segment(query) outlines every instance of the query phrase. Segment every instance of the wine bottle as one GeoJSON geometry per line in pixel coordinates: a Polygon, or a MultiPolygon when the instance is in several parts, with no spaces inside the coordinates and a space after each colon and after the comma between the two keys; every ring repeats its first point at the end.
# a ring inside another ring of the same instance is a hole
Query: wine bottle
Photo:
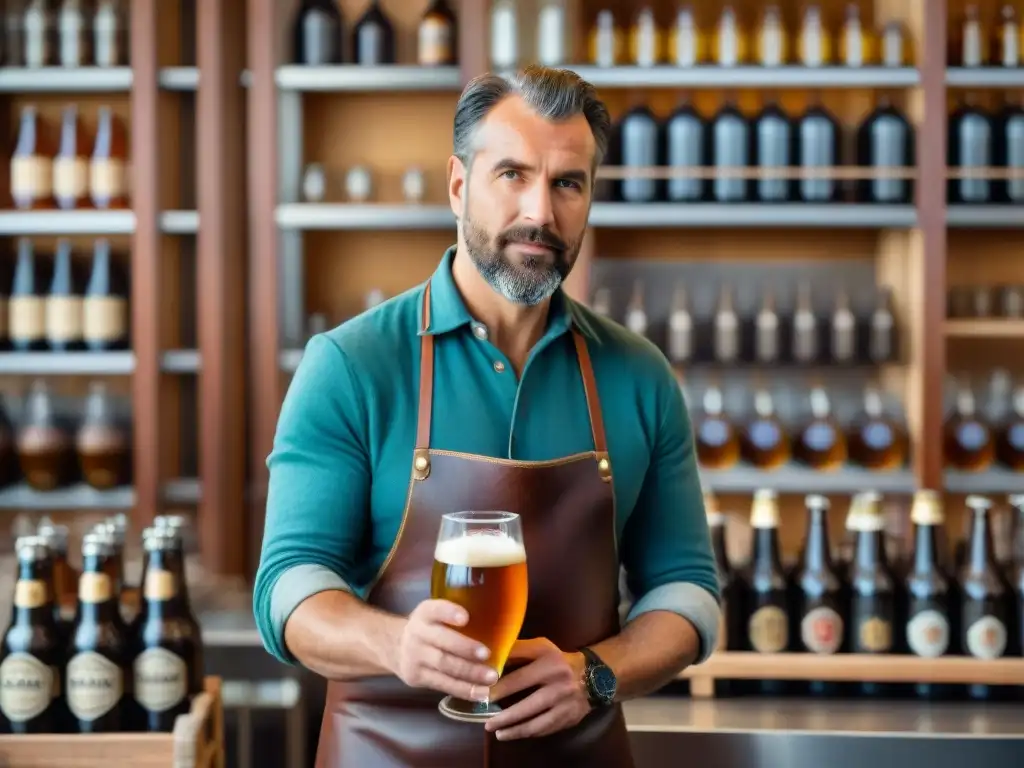
{"type": "Polygon", "coordinates": [[[353,28],[352,39],[354,63],[363,66],[376,66],[393,64],[395,60],[395,50],[394,27],[380,5],[380,0],[371,0],[369,7],[353,28]]]}
{"type": "Polygon", "coordinates": [[[98,112],[96,139],[89,169],[89,187],[92,204],[99,209],[122,209],[128,207],[127,170],[127,138],[124,125],[109,107],[101,107],[98,112]]]}
{"type": "Polygon", "coordinates": [[[110,242],[104,238],[95,242],[90,276],[84,292],[83,305],[83,341],[90,350],[101,351],[125,348],[128,342],[128,283],[112,261],[110,242]]]}
{"type": "Polygon", "coordinates": [[[88,139],[76,105],[65,106],[62,114],[58,152],[52,162],[53,172],[53,193],[57,207],[66,210],[89,206],[89,158],[88,139]]]}
{"type": "Polygon", "coordinates": [[[455,65],[457,61],[457,19],[447,0],[432,0],[421,20],[418,31],[418,53],[417,60],[420,66],[448,66],[455,65]]]}
{"type": "Polygon", "coordinates": [[[83,304],[82,287],[73,264],[71,241],[65,238],[59,241],[53,269],[53,274],[45,304],[46,339],[51,350],[62,352],[83,349],[83,304]]]}
{"type": "Polygon", "coordinates": [[[42,350],[46,348],[46,316],[43,292],[44,279],[42,262],[35,255],[32,241],[26,238],[18,240],[17,258],[9,301],[9,330],[11,345],[14,350],[21,352],[42,350]]]}

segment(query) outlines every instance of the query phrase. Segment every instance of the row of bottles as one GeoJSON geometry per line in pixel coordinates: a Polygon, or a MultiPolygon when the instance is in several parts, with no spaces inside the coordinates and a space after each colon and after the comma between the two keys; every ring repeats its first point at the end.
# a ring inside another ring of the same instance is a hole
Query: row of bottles
{"type": "Polygon", "coordinates": [[[825,203],[847,201],[895,204],[912,202],[913,190],[912,172],[915,161],[915,133],[907,118],[884,95],[848,141],[842,126],[821,104],[815,103],[800,117],[791,117],[772,99],[757,116],[746,116],[728,94],[724,106],[708,120],[687,100],[661,122],[647,106],[637,105],[618,121],[606,164],[620,166],[626,177],[609,188],[610,195],[625,202],[647,203],[662,200],[673,202],[790,202],[825,203]],[[865,169],[864,178],[839,177],[834,170],[852,164],[865,169]],[[666,169],[671,177],[666,181],[645,176],[644,170],[654,167],[666,169]],[[636,177],[629,178],[629,169],[637,169],[636,177]]]}
{"type": "Polygon", "coordinates": [[[9,271],[0,265],[0,349],[9,348],[20,352],[50,350],[56,352],[82,350],[103,351],[126,348],[129,342],[128,282],[106,239],[99,239],[94,244],[91,262],[86,265],[76,258],[71,241],[64,238],[58,241],[56,253],[52,257],[36,253],[34,242],[23,237],[18,242],[12,277],[3,275],[9,271]]]}
{"type": "Polygon", "coordinates": [[[974,391],[968,378],[963,376],[952,388],[955,402],[952,411],[946,418],[943,430],[943,440],[945,463],[949,468],[964,471],[983,471],[996,467],[1024,473],[1024,379],[1014,384],[1008,373],[1001,370],[992,374],[988,389],[988,400],[984,409],[978,408],[974,391]]]}
{"type": "Polygon", "coordinates": [[[948,201],[956,203],[1024,203],[1024,107],[1019,96],[1007,95],[1000,111],[990,112],[979,106],[973,94],[967,94],[950,118],[948,142],[948,166],[953,172],[948,180],[948,201]],[[1006,172],[1004,176],[990,173],[995,168],[1006,172]]]}
{"type": "Polygon", "coordinates": [[[0,400],[0,487],[21,481],[34,490],[44,492],[71,485],[80,480],[98,490],[108,490],[129,484],[132,476],[132,439],[129,422],[119,413],[111,393],[103,382],[90,382],[81,418],[73,418],[58,407],[50,388],[45,381],[39,380],[31,384],[23,405],[21,419],[12,418],[0,400]]]}
{"type": "Polygon", "coordinates": [[[77,105],[68,105],[63,109],[59,126],[55,129],[39,112],[38,108],[30,105],[22,108],[17,139],[11,162],[10,190],[15,208],[22,210],[56,207],[65,210],[80,208],[121,209],[129,207],[128,137],[123,121],[108,107],[99,107],[95,128],[87,126],[77,105]]]}
{"type": "MultiPolygon", "coordinates": [[[[828,530],[829,500],[814,494],[805,499],[807,522],[801,553],[794,567],[784,567],[779,540],[779,511],[774,491],[762,490],[756,493],[749,518],[753,533],[750,561],[736,569],[727,556],[725,520],[712,497],[706,501],[722,586],[726,629],[719,648],[763,653],[866,654],[907,654],[930,658],[959,654],[985,660],[1021,654],[1024,599],[1024,496],[1013,497],[1018,544],[1010,567],[1004,570],[995,560],[990,519],[991,499],[969,496],[970,532],[959,562],[954,564],[946,554],[943,505],[937,493],[923,490],[915,494],[910,517],[914,527],[914,550],[908,560],[893,559],[878,494],[866,491],[853,499],[846,521],[846,534],[837,553],[833,553],[828,530]]],[[[909,687],[865,681],[847,684],[763,680],[735,686],[739,693],[885,696],[909,693],[925,698],[953,698],[965,692],[950,686],[921,683],[909,687]]],[[[972,685],[966,691],[972,699],[996,698],[994,688],[972,685]]]]}
{"type": "Polygon", "coordinates": [[[106,67],[128,66],[130,60],[129,47],[129,1],[121,0],[6,0],[0,42],[2,46],[2,60],[5,66],[35,68],[57,66],[70,68],[91,66],[106,67]]]}
{"type": "Polygon", "coordinates": [[[947,318],[971,319],[992,318],[1020,319],[1024,318],[1024,283],[1015,285],[1003,285],[953,286],[947,290],[947,318]]]}
{"type": "Polygon", "coordinates": [[[1001,3],[996,19],[984,19],[976,2],[966,6],[961,17],[949,25],[947,59],[948,66],[971,67],[985,66],[1014,68],[1024,66],[1024,32],[1019,22],[1017,9],[1010,3],[1001,3]]]}
{"type": "MultiPolygon", "coordinates": [[[[805,365],[826,363],[842,365],[865,362],[880,364],[895,361],[899,355],[898,332],[891,289],[885,285],[878,289],[873,310],[867,315],[858,312],[852,305],[849,292],[842,286],[836,287],[831,312],[825,315],[816,307],[810,282],[802,279],[797,285],[795,306],[782,312],[777,306],[775,289],[769,285],[761,286],[760,308],[752,315],[746,316],[737,311],[733,284],[724,281],[720,287],[717,305],[711,318],[695,317],[690,308],[690,288],[680,281],[675,287],[667,318],[661,323],[651,318],[646,308],[645,283],[638,279],[634,283],[622,322],[630,330],[644,336],[659,338],[658,329],[664,328],[664,352],[673,364],[709,361],[724,364],[749,362],[771,365],[790,362],[805,365]]],[[[612,293],[609,287],[599,287],[594,294],[592,308],[600,315],[611,316],[612,293]]]]}
{"type": "MultiPolygon", "coordinates": [[[[322,163],[310,163],[304,168],[301,187],[303,202],[314,203],[332,202],[340,198],[348,203],[361,204],[369,202],[376,198],[377,181],[383,174],[365,165],[356,165],[347,169],[340,183],[334,178],[335,174],[326,170],[322,163]],[[340,188],[341,196],[335,193],[336,188],[340,188]]],[[[427,183],[425,171],[418,166],[411,166],[401,175],[401,189],[403,201],[414,206],[423,202],[427,191],[427,183]]]]}
{"type": "Polygon", "coordinates": [[[699,466],[714,470],[730,469],[742,461],[752,467],[766,471],[775,470],[792,463],[819,471],[834,471],[853,465],[872,471],[888,471],[902,468],[906,465],[909,451],[908,431],[904,422],[890,414],[881,391],[873,385],[865,388],[861,408],[849,425],[842,425],[835,414],[828,389],[818,384],[800,395],[800,416],[793,425],[784,423],[777,411],[774,395],[767,387],[757,387],[752,394],[753,413],[741,420],[727,414],[722,389],[714,383],[705,389],[694,417],[695,448],[699,466]]]}
{"type": "Polygon", "coordinates": [[[0,648],[0,712],[6,732],[16,734],[53,733],[172,732],[177,717],[188,712],[192,698],[202,690],[204,670],[201,630],[188,597],[180,517],[160,517],[143,532],[144,563],[137,611],[123,609],[125,524],[122,518],[101,524],[83,537],[81,574],[76,574],[68,561],[68,530],[51,524],[34,536],[23,536],[16,541],[17,571],[11,620],[0,648]]]}
{"type": "MultiPolygon", "coordinates": [[[[352,27],[350,38],[346,33],[345,23],[336,0],[303,0],[294,24],[294,60],[297,64],[311,66],[335,65],[345,63],[367,66],[396,64],[395,25],[381,6],[380,0],[370,0],[368,7],[352,27]]],[[[417,64],[424,66],[455,65],[457,61],[457,19],[448,0],[431,0],[420,20],[417,32],[417,64]]]]}

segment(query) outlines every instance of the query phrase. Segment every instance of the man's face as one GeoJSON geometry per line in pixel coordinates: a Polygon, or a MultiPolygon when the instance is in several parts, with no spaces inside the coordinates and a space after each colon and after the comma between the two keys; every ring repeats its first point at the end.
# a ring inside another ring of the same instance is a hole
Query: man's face
{"type": "Polygon", "coordinates": [[[474,155],[468,177],[460,161],[453,159],[450,191],[453,206],[459,206],[462,232],[468,253],[481,275],[496,291],[514,303],[533,306],[549,298],[568,275],[576,261],[585,230],[592,196],[592,170],[596,144],[586,118],[580,115],[556,124],[537,115],[518,97],[509,97],[496,106],[477,129],[474,155]]]}

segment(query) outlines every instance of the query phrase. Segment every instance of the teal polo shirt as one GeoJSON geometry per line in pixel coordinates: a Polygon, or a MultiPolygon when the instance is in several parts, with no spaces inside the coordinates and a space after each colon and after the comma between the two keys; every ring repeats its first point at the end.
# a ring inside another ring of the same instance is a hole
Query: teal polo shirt
{"type": "MultiPolygon", "coordinates": [[[[606,430],[616,505],[618,546],[633,604],[626,621],[649,610],[667,610],[688,618],[701,636],[701,661],[715,648],[719,623],[718,582],[696,462],[692,428],[679,386],[665,357],[653,343],[596,314],[559,291],[552,297],[547,329],[530,354],[519,380],[506,356],[488,340],[487,329],[469,314],[451,275],[454,246],[445,253],[431,280],[431,332],[435,337],[434,393],[431,448],[525,461],[549,460],[594,449],[584,390],[570,328],[579,328],[590,351],[606,430]]],[[[265,531],[254,591],[254,614],[265,648],[282,662],[295,663],[283,640],[284,626],[292,611],[307,598],[326,589],[344,589],[362,598],[396,539],[410,482],[417,420],[421,311],[424,283],[310,339],[284,399],[270,457],[265,531]]]]}

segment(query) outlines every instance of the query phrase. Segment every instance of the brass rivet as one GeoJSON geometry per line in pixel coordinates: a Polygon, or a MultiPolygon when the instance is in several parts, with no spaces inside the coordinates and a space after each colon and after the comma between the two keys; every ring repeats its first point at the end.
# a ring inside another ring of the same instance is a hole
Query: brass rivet
{"type": "Polygon", "coordinates": [[[607,471],[609,467],[609,463],[607,459],[601,458],[598,465],[601,471],[607,471]]]}
{"type": "Polygon", "coordinates": [[[415,462],[415,466],[417,470],[422,470],[426,469],[428,463],[426,458],[422,456],[416,458],[415,462]]]}

